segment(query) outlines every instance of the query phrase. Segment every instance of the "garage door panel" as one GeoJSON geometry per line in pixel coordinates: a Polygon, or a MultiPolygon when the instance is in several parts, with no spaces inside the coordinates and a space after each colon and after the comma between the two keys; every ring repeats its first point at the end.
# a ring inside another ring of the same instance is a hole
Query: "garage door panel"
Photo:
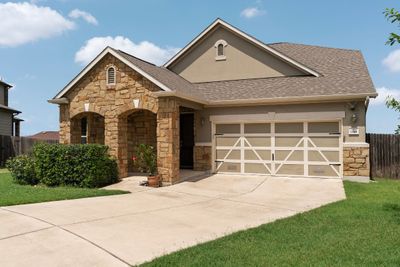
{"type": "Polygon", "coordinates": [[[271,133],[271,127],[270,123],[251,123],[247,124],[244,124],[244,133],[247,134],[267,134],[271,133]]]}
{"type": "Polygon", "coordinates": [[[239,140],[239,137],[223,137],[221,136],[216,138],[216,145],[217,147],[221,146],[225,146],[230,147],[235,146],[239,140]]]}
{"type": "Polygon", "coordinates": [[[310,147],[339,147],[339,137],[335,136],[329,137],[331,136],[326,136],[328,137],[310,137],[309,146],[310,147]]]}
{"type": "Polygon", "coordinates": [[[270,161],[271,159],[271,151],[269,150],[245,150],[244,153],[244,160],[261,160],[270,161]]]}
{"type": "Polygon", "coordinates": [[[326,161],[325,158],[326,158],[329,161],[334,162],[339,162],[340,160],[340,156],[339,151],[309,151],[308,153],[308,157],[309,161],[326,161]],[[325,156],[326,157],[324,158],[323,156],[325,156]]]}
{"type": "Polygon", "coordinates": [[[217,125],[216,126],[216,134],[240,134],[240,124],[219,124],[217,125]]]}
{"type": "Polygon", "coordinates": [[[217,160],[231,159],[236,160],[240,160],[241,156],[241,154],[240,150],[217,150],[216,155],[217,160]]]}
{"type": "Polygon", "coordinates": [[[276,123],[275,126],[275,133],[279,134],[280,133],[303,133],[303,123],[276,123]]]}
{"type": "Polygon", "coordinates": [[[224,162],[222,163],[220,163],[217,169],[219,173],[220,172],[228,172],[239,173],[241,172],[241,168],[240,163],[236,163],[224,162]]]}
{"type": "Polygon", "coordinates": [[[295,137],[289,136],[291,137],[285,136],[279,136],[275,138],[275,146],[278,147],[288,147],[303,146],[303,137],[295,137]]]}
{"type": "Polygon", "coordinates": [[[275,152],[275,160],[280,161],[285,161],[283,160],[292,161],[303,161],[304,159],[304,154],[303,150],[291,151],[293,150],[278,150],[276,151],[275,152]]]}
{"type": "Polygon", "coordinates": [[[304,175],[304,165],[300,164],[285,164],[280,167],[278,167],[276,175],[304,175]]]}
{"type": "Polygon", "coordinates": [[[337,133],[340,131],[338,122],[311,122],[309,123],[308,124],[308,132],[311,133],[337,133]]]}
{"type": "Polygon", "coordinates": [[[245,147],[270,147],[271,145],[271,137],[247,137],[249,136],[245,137],[245,147]]]}
{"type": "Polygon", "coordinates": [[[266,174],[270,174],[270,172],[269,170],[271,169],[270,164],[267,164],[265,165],[261,163],[246,163],[244,164],[245,172],[248,173],[266,174]]]}

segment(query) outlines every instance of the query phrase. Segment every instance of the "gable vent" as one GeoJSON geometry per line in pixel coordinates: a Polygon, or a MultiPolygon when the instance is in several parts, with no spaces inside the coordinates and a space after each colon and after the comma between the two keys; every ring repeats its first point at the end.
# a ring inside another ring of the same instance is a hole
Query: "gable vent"
{"type": "Polygon", "coordinates": [[[112,66],[107,69],[107,85],[115,85],[116,83],[116,74],[115,67],[112,66]]]}

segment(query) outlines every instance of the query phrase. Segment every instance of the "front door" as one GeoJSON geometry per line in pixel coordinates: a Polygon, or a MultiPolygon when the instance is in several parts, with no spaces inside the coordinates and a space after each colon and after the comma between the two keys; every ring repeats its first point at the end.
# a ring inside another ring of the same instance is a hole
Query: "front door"
{"type": "Polygon", "coordinates": [[[180,169],[193,169],[193,159],[194,137],[194,113],[184,113],[180,115],[180,169]]]}

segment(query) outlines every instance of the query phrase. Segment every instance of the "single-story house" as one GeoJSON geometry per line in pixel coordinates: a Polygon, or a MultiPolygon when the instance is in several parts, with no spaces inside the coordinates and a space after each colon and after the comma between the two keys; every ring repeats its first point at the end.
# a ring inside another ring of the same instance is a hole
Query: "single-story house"
{"type": "Polygon", "coordinates": [[[52,141],[56,142],[59,141],[59,132],[57,131],[42,131],[33,135],[27,136],[27,137],[32,139],[48,141],[52,141]]]}
{"type": "Polygon", "coordinates": [[[157,66],[122,51],[107,47],[50,101],[60,106],[60,143],[97,143],[109,145],[111,154],[117,158],[121,177],[125,177],[135,168],[132,160],[136,145],[143,143],[152,144],[157,148],[158,170],[165,184],[172,184],[180,181],[179,172],[182,168],[232,174],[256,174],[278,176],[369,179],[369,145],[365,142],[366,116],[369,99],[377,96],[361,52],[356,50],[332,48],[290,43],[264,43],[218,18],[163,66],[157,66]]]}

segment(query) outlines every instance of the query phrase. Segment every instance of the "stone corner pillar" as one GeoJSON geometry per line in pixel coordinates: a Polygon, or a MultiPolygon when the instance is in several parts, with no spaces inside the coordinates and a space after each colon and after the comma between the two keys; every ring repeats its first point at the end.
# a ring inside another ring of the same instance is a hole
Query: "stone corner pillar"
{"type": "Polygon", "coordinates": [[[369,181],[370,177],[370,173],[369,144],[367,143],[354,144],[348,143],[343,143],[343,176],[345,180],[364,181],[369,181]]]}
{"type": "Polygon", "coordinates": [[[104,144],[109,147],[109,154],[117,160],[119,174],[119,178],[124,178],[128,176],[128,170],[127,139],[127,122],[125,117],[119,118],[116,116],[105,116],[104,123],[104,144]]]}
{"type": "Polygon", "coordinates": [[[180,163],[179,130],[179,105],[175,98],[159,98],[158,101],[157,124],[157,156],[158,172],[161,177],[163,184],[167,185],[176,183],[180,181],[179,172],[180,163]]]}
{"type": "Polygon", "coordinates": [[[59,133],[59,143],[62,144],[70,144],[71,142],[71,121],[69,109],[69,105],[68,105],[63,104],[59,105],[59,110],[60,114],[59,121],[60,128],[59,133]]]}

